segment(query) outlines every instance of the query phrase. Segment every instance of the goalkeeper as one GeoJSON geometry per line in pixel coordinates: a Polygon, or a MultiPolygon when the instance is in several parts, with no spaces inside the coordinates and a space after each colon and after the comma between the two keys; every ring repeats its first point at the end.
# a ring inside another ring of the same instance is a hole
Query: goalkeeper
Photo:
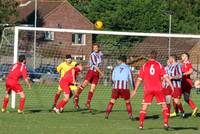
{"type": "MultiPolygon", "coordinates": [[[[74,61],[72,61],[72,59],[71,55],[66,55],[65,61],[60,64],[57,68],[57,71],[60,75],[60,80],[64,75],[65,73],[74,67],[76,66],[74,65],[78,64],[74,61]]],[[[58,86],[58,90],[55,95],[54,98],[54,102],[52,108],[52,109],[56,106],[57,102],[60,97],[60,96],[62,89],[61,90],[60,86],[58,86]]],[[[72,94],[72,92],[70,95],[71,98],[72,94]]]]}

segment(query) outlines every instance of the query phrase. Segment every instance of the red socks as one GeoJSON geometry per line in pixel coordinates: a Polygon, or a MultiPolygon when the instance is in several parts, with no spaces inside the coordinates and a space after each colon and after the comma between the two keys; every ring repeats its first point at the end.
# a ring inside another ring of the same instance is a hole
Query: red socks
{"type": "Polygon", "coordinates": [[[185,113],[184,112],[181,102],[180,104],[177,104],[177,106],[181,113],[185,113]]]}
{"type": "Polygon", "coordinates": [[[22,111],[23,111],[25,100],[25,98],[20,98],[19,110],[22,111]]]}
{"type": "Polygon", "coordinates": [[[110,102],[109,103],[106,109],[106,113],[108,113],[109,114],[112,110],[114,103],[110,102]]]}
{"type": "Polygon", "coordinates": [[[168,112],[170,113],[171,108],[171,104],[167,104],[168,112]]]}
{"type": "Polygon", "coordinates": [[[196,106],[192,100],[190,98],[188,103],[192,110],[193,110],[197,107],[196,106]]]}
{"type": "Polygon", "coordinates": [[[139,126],[143,126],[143,123],[146,115],[146,111],[144,110],[140,110],[139,119],[139,126]]]}
{"type": "Polygon", "coordinates": [[[2,107],[4,109],[6,109],[9,99],[10,98],[4,97],[4,99],[2,107]]]}
{"type": "Polygon", "coordinates": [[[162,112],[164,120],[164,124],[167,124],[168,125],[169,112],[167,107],[162,107],[162,111],[164,112],[162,112]]]}
{"type": "Polygon", "coordinates": [[[60,109],[61,107],[64,108],[64,106],[65,106],[67,102],[63,99],[56,105],[56,109],[60,109]]]}
{"type": "Polygon", "coordinates": [[[55,107],[60,96],[60,93],[56,93],[55,97],[54,98],[54,105],[55,107]]]}
{"type": "Polygon", "coordinates": [[[89,91],[88,94],[87,104],[90,104],[91,101],[93,96],[93,92],[89,91]]]}
{"type": "Polygon", "coordinates": [[[126,103],[126,105],[127,111],[129,116],[132,116],[132,107],[130,102],[126,103]]]}
{"type": "Polygon", "coordinates": [[[82,86],[83,85],[79,86],[77,90],[78,90],[74,97],[74,105],[77,106],[78,106],[79,100],[79,96],[83,90],[85,88],[82,86]]]}
{"type": "Polygon", "coordinates": [[[173,101],[173,106],[176,113],[178,113],[178,108],[177,104],[173,101]]]}

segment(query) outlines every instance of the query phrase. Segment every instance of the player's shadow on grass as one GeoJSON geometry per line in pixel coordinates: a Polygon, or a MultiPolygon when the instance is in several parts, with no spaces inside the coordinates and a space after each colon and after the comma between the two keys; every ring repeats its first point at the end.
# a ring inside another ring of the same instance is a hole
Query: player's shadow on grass
{"type": "MultiPolygon", "coordinates": [[[[80,113],[85,114],[90,114],[88,113],[95,115],[99,114],[103,114],[107,112],[104,110],[90,109],[91,110],[85,109],[80,113]]],[[[126,110],[112,110],[112,113],[117,112],[126,112],[126,110]]]]}
{"type": "Polygon", "coordinates": [[[45,110],[39,109],[30,109],[32,110],[27,110],[28,113],[38,113],[43,111],[45,110]]]}
{"type": "Polygon", "coordinates": [[[196,127],[170,127],[170,130],[176,130],[174,131],[183,130],[200,130],[196,127]]]}
{"type": "MultiPolygon", "coordinates": [[[[148,119],[150,119],[153,120],[151,119],[155,120],[160,118],[159,115],[150,115],[152,116],[147,116],[146,115],[145,120],[148,119]]],[[[139,117],[136,117],[135,120],[139,121],[139,117]]]]}
{"type": "MultiPolygon", "coordinates": [[[[196,130],[194,131],[200,130],[196,127],[170,127],[168,131],[174,131],[187,130],[196,130]]],[[[147,128],[145,129],[143,130],[151,130],[162,129],[164,128],[147,128]]]]}

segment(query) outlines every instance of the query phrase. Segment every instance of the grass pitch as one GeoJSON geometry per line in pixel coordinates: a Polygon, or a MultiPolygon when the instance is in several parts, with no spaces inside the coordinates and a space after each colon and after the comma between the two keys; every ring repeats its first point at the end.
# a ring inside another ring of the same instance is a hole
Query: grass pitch
{"type": "MultiPolygon", "coordinates": [[[[53,101],[53,96],[57,89],[57,83],[50,83],[46,84],[33,84],[33,90],[29,91],[25,86],[26,99],[25,110],[25,114],[17,114],[16,110],[10,109],[10,113],[0,113],[0,134],[40,134],[64,134],[68,133],[73,134],[120,134],[124,133],[131,134],[135,133],[154,134],[168,134],[200,134],[200,118],[198,117],[194,118],[190,117],[191,111],[187,104],[183,103],[185,110],[187,114],[187,118],[183,119],[179,117],[170,118],[169,123],[172,128],[168,131],[163,130],[163,120],[161,114],[161,106],[157,106],[154,102],[148,110],[148,114],[144,124],[144,130],[138,130],[138,118],[139,110],[141,105],[142,93],[142,89],[140,89],[138,93],[132,101],[133,113],[136,118],[135,120],[129,120],[128,117],[125,106],[125,102],[122,100],[118,100],[111,113],[108,120],[104,120],[105,110],[107,105],[110,98],[111,92],[111,88],[109,85],[107,86],[100,85],[97,90],[93,98],[92,105],[92,111],[85,110],[84,105],[86,101],[88,88],[86,89],[81,96],[80,101],[80,105],[82,110],[77,112],[73,108],[73,104],[72,100],[66,105],[65,110],[62,114],[58,115],[53,112],[49,112],[53,101]]],[[[200,101],[199,96],[193,91],[192,97],[197,105],[200,107],[199,103],[200,101]]],[[[2,82],[0,90],[1,95],[0,98],[1,103],[2,103],[5,90],[4,83],[2,82]]]]}

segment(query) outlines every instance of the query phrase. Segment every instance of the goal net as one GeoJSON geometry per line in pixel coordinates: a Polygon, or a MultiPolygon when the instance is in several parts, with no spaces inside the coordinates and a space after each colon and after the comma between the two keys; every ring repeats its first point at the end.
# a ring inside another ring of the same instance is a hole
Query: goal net
{"type": "MultiPolygon", "coordinates": [[[[148,33],[124,32],[105,31],[87,30],[65,29],[44,28],[22,27],[17,27],[11,28],[4,29],[1,39],[0,50],[0,57],[1,101],[2,102],[5,91],[5,78],[9,70],[9,68],[12,63],[17,61],[17,56],[21,54],[25,54],[27,58],[27,67],[32,87],[32,91],[29,90],[23,81],[20,81],[24,88],[26,96],[25,110],[48,110],[52,106],[55,93],[58,89],[59,80],[59,76],[56,71],[56,67],[65,60],[65,55],[70,53],[75,61],[83,63],[85,67],[83,71],[78,78],[80,83],[84,80],[85,74],[88,69],[87,67],[89,56],[92,50],[91,47],[93,43],[99,44],[104,55],[102,68],[105,73],[105,77],[100,79],[98,86],[92,101],[92,108],[104,111],[109,101],[111,94],[111,71],[116,64],[117,58],[121,55],[126,55],[128,58],[128,63],[132,69],[136,79],[140,67],[144,64],[150,51],[154,49],[158,51],[158,61],[165,65],[168,57],[171,54],[176,54],[180,58],[181,53],[186,52],[190,53],[190,59],[193,65],[194,71],[191,78],[194,80],[199,78],[200,46],[200,35],[194,35],[172,34],[148,33]]],[[[139,110],[142,100],[143,88],[141,87],[132,102],[133,108],[135,110],[139,110]]],[[[80,97],[80,106],[84,108],[87,99],[87,95],[90,85],[83,92],[80,97]]],[[[124,101],[122,100],[118,100],[114,108],[116,110],[125,110],[124,101]]],[[[200,101],[195,89],[193,89],[191,96],[196,103],[200,101]]],[[[17,96],[12,98],[12,107],[18,106],[18,99],[17,96]]],[[[73,110],[73,101],[71,100],[65,109],[73,110]]],[[[153,106],[151,108],[161,109],[153,106]]],[[[184,107],[188,107],[186,104],[184,107]]]]}

